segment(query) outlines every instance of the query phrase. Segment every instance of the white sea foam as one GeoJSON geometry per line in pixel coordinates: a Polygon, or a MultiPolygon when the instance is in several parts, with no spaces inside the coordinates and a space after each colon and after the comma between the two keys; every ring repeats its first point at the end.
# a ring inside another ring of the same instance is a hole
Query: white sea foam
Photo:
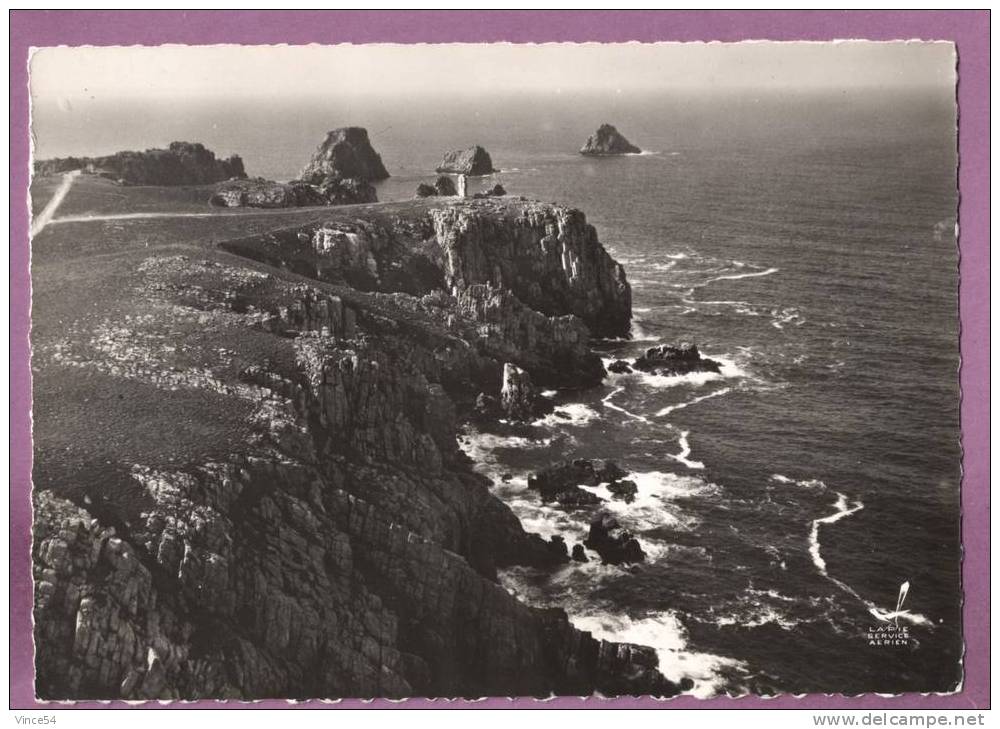
{"type": "Polygon", "coordinates": [[[589,406],[581,403],[570,403],[557,406],[553,412],[533,422],[534,426],[549,427],[569,426],[582,427],[601,417],[600,413],[589,406]]]}
{"type": "Polygon", "coordinates": [[[716,695],[726,688],[719,673],[725,669],[743,671],[746,665],[736,659],[690,650],[687,643],[687,632],[674,612],[664,612],[637,619],[604,613],[595,613],[571,616],[570,620],[577,628],[591,633],[595,638],[612,641],[633,643],[652,647],[658,656],[660,672],[671,681],[678,682],[686,677],[694,682],[693,695],[704,698],[716,695]]]}
{"type": "Polygon", "coordinates": [[[716,492],[715,486],[699,478],[660,471],[631,472],[625,478],[634,482],[637,488],[634,500],[629,503],[620,499],[615,499],[605,483],[595,487],[584,486],[580,487],[605,500],[601,508],[615,514],[621,523],[629,529],[640,534],[640,540],[645,551],[650,540],[643,538],[640,533],[666,526],[691,528],[696,523],[691,517],[684,514],[679,503],[685,499],[716,492]]]}
{"type": "Polygon", "coordinates": [[[783,329],[786,325],[791,324],[795,326],[800,326],[805,323],[805,319],[795,307],[772,310],[771,314],[776,318],[770,324],[777,329],[783,329]]]}
{"type": "Polygon", "coordinates": [[[729,393],[733,389],[727,387],[712,392],[705,395],[693,398],[693,399],[662,408],[656,414],[657,417],[662,417],[678,410],[683,409],[700,402],[729,393]]]}
{"type": "Polygon", "coordinates": [[[822,480],[814,479],[796,480],[780,474],[774,474],[769,478],[773,481],[785,484],[795,484],[803,488],[820,490],[826,488],[826,484],[822,480]]]}
{"type": "Polygon", "coordinates": [[[691,455],[691,449],[687,438],[690,431],[682,431],[679,436],[678,441],[681,449],[679,454],[667,454],[672,458],[682,464],[691,469],[700,470],[704,469],[704,463],[697,461],[691,460],[687,457],[691,455]]]}
{"type": "MultiPolygon", "coordinates": [[[[701,285],[704,286],[715,281],[724,280],[735,280],[754,277],[758,277],[770,275],[779,272],[779,268],[774,267],[761,271],[757,271],[745,273],[723,275],[714,277],[707,280],[701,285]]],[[[733,262],[738,264],[741,262],[733,262]]],[[[747,264],[741,264],[745,266],[747,264]]]]}
{"type": "Polygon", "coordinates": [[[602,402],[604,406],[622,413],[631,418],[648,424],[652,424],[650,420],[644,416],[633,413],[611,402],[614,397],[624,391],[624,387],[618,387],[602,399],[602,402]]]}
{"type": "MultiPolygon", "coordinates": [[[[886,610],[861,596],[858,592],[841,580],[829,574],[826,563],[822,556],[819,536],[820,526],[833,524],[863,509],[864,503],[857,499],[851,506],[846,495],[838,492],[834,513],[828,516],[813,520],[809,537],[809,552],[813,562],[820,574],[864,605],[873,616],[884,622],[889,622],[903,620],[915,625],[933,625],[925,616],[897,608],[896,610],[886,610]]],[[[908,590],[908,582],[904,585],[908,590]]]]}
{"type": "Polygon", "coordinates": [[[689,254],[681,252],[683,253],[667,254],[666,258],[677,260],[681,260],[689,258],[689,254]]]}
{"type": "MultiPolygon", "coordinates": [[[[701,386],[707,383],[724,379],[749,378],[750,374],[730,357],[704,354],[705,357],[715,360],[720,364],[720,372],[694,372],[683,375],[660,375],[638,371],[626,373],[609,373],[609,381],[613,383],[626,379],[636,381],[646,386],[659,389],[675,387],[681,385],[701,386]]],[[[607,357],[604,361],[605,369],[616,360],[607,357]]]]}
{"type": "Polygon", "coordinates": [[[631,324],[631,341],[640,341],[653,342],[658,341],[659,338],[648,333],[642,326],[639,319],[634,319],[631,324]]]}
{"type": "Polygon", "coordinates": [[[552,442],[553,438],[533,439],[521,436],[505,436],[478,432],[467,427],[463,432],[464,439],[459,440],[459,447],[474,463],[477,470],[485,475],[494,475],[498,467],[495,450],[514,448],[521,449],[534,449],[548,447],[552,442]]]}

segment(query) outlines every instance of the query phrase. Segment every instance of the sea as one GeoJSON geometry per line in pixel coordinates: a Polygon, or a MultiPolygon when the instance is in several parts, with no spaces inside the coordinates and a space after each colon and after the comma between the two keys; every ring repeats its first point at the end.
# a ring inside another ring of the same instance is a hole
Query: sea
{"type": "Polygon", "coordinates": [[[657,344],[689,341],[723,365],[721,373],[675,377],[614,373],[593,391],[553,391],[557,410],[521,434],[465,429],[462,444],[530,532],[562,536],[570,546],[585,540],[591,514],[543,504],[526,486],[530,473],[568,458],[608,458],[627,469],[640,491],[632,504],[608,498],[606,506],[638,539],[648,559],[634,566],[603,565],[596,554],[553,571],[512,568],[501,575],[502,584],[531,605],[561,605],[575,625],[603,638],[653,646],[668,679],[691,678],[696,696],[797,693],[950,692],[962,679],[957,203],[954,89],[942,87],[887,88],[612,92],[600,94],[492,95],[233,99],[203,98],[35,103],[35,154],[43,157],[143,149],[182,139],[243,156],[249,174],[282,180],[295,178],[329,128],[364,125],[393,177],[377,185],[380,200],[409,199],[419,182],[432,182],[443,151],[481,144],[500,172],[472,183],[582,209],[606,248],[626,268],[635,306],[631,338],[592,342],[605,361],[633,358],[657,344]],[[576,151],[604,121],[613,124],[644,152],[616,158],[587,158],[576,151]]]}

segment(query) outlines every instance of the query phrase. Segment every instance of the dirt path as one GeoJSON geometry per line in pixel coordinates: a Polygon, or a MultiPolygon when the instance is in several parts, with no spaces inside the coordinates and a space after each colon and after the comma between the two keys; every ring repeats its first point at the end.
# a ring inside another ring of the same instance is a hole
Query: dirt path
{"type": "Polygon", "coordinates": [[[62,182],[55,192],[51,199],[38,216],[33,218],[30,230],[31,237],[35,236],[43,230],[47,224],[51,222],[54,215],[60,205],[68,193],[76,177],[81,174],[81,170],[74,170],[64,174],[62,182]]]}

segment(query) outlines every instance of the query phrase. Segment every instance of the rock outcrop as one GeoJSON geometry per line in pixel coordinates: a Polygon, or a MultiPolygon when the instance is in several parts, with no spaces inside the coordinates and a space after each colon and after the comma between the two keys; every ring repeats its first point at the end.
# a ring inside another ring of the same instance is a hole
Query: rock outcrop
{"type": "Polygon", "coordinates": [[[637,487],[635,483],[624,478],[629,474],[612,461],[592,461],[584,459],[578,459],[545,469],[528,478],[528,489],[537,490],[543,502],[557,502],[562,505],[574,507],[594,505],[602,503],[602,499],[594,494],[579,487],[595,487],[603,485],[617,498],[630,502],[636,497],[637,487]]]}
{"type": "Polygon", "coordinates": [[[504,364],[499,404],[502,412],[506,418],[516,421],[531,421],[553,410],[553,405],[551,401],[541,395],[533,383],[530,375],[519,367],[508,362],[504,364]]]}
{"type": "Polygon", "coordinates": [[[489,154],[483,147],[476,145],[467,149],[450,151],[445,154],[441,162],[435,171],[441,173],[463,174],[471,176],[479,176],[488,175],[496,172],[489,154]]]}
{"type": "Polygon", "coordinates": [[[388,178],[389,174],[384,166],[380,156],[372,147],[366,129],[359,127],[344,127],[330,131],[300,175],[301,180],[314,184],[321,184],[328,178],[352,178],[365,181],[376,181],[388,178]]]}
{"type": "Polygon", "coordinates": [[[692,343],[682,343],[678,345],[663,345],[648,349],[645,354],[633,362],[632,367],[637,370],[667,376],[684,375],[696,372],[721,373],[721,364],[714,360],[702,357],[696,345],[692,343]]]}
{"type": "Polygon", "coordinates": [[[641,153],[641,149],[630,143],[614,126],[605,123],[601,125],[595,133],[589,137],[580,151],[581,155],[595,156],[633,154],[641,153]]]}
{"type": "Polygon", "coordinates": [[[442,249],[445,284],[450,289],[482,283],[509,290],[528,306],[547,315],[573,314],[581,318],[595,336],[629,337],[631,314],[631,291],[621,266],[613,261],[598,241],[596,232],[580,211],[553,205],[494,199],[431,211],[437,243],[442,249]]]}
{"type": "MultiPolygon", "coordinates": [[[[570,560],[566,542],[527,533],[457,447],[456,430],[480,391],[498,397],[506,362],[540,382],[567,374],[583,384],[604,371],[589,349],[583,317],[609,322],[596,300],[574,290],[566,266],[535,253],[545,222],[567,215],[549,207],[532,208],[533,223],[514,210],[468,208],[464,218],[442,219],[409,203],[405,213],[332,211],[327,222],[245,238],[216,249],[170,242],[136,249],[97,272],[115,287],[115,308],[60,308],[69,291],[48,279],[48,246],[35,257],[36,317],[59,319],[59,327],[35,327],[34,615],[38,696],[45,699],[220,699],[448,696],[676,694],[681,688],[661,676],[653,648],[600,641],[572,626],[563,610],[528,607],[498,584],[497,570],[517,564],[546,570],[570,560]],[[499,256],[526,257],[553,295],[523,293],[550,310],[536,310],[510,289],[475,280],[480,254],[492,242],[499,256]],[[116,436],[96,437],[111,422],[116,436]],[[414,284],[422,265],[433,271],[414,284]],[[446,271],[463,273],[445,286],[446,271]]],[[[607,255],[581,220],[568,216],[565,247],[593,267],[607,255]]],[[[593,548],[616,559],[620,535],[610,526],[593,548]]],[[[615,311],[628,288],[623,291],[608,293],[605,306],[615,311]]]]}
{"type": "Polygon", "coordinates": [[[458,195],[458,191],[452,178],[446,175],[441,175],[436,181],[433,186],[426,183],[420,183],[417,188],[416,195],[418,197],[449,196],[454,196],[458,195]]]}
{"type": "Polygon", "coordinates": [[[275,208],[372,203],[378,201],[374,187],[365,181],[354,178],[325,178],[322,184],[316,185],[297,180],[285,184],[260,178],[227,181],[219,184],[209,201],[211,205],[219,207],[244,207],[275,208]]]}
{"type": "Polygon", "coordinates": [[[631,532],[624,528],[612,514],[605,512],[599,512],[591,521],[589,534],[584,543],[587,547],[597,552],[605,563],[612,564],[634,563],[644,561],[645,555],[639,543],[634,537],[631,532]]]}
{"type": "Polygon", "coordinates": [[[123,184],[169,186],[212,184],[223,180],[246,177],[242,159],[235,155],[225,159],[217,159],[214,153],[198,143],[172,142],[167,149],[150,149],[143,152],[125,151],[102,157],[61,158],[36,161],[34,167],[35,175],[48,175],[77,170],[115,180],[123,184]]]}

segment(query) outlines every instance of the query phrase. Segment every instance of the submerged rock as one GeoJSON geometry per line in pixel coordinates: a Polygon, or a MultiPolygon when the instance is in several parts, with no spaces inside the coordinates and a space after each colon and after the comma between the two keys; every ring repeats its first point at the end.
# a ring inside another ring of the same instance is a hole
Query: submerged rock
{"type": "Polygon", "coordinates": [[[490,155],[483,147],[476,145],[467,149],[446,152],[442,161],[435,171],[441,173],[465,174],[472,176],[479,176],[491,174],[495,171],[490,155]]]}
{"type": "Polygon", "coordinates": [[[199,143],[173,142],[165,149],[149,149],[145,151],[123,151],[104,157],[71,157],[36,161],[34,167],[35,175],[49,175],[75,170],[116,180],[123,184],[169,186],[210,184],[229,179],[246,177],[242,159],[235,154],[227,159],[216,158],[215,154],[199,143]]]}
{"type": "Polygon", "coordinates": [[[605,123],[600,126],[594,135],[590,136],[580,151],[581,154],[594,156],[609,155],[636,154],[641,153],[641,149],[632,144],[612,125],[605,123]]]}
{"type": "Polygon", "coordinates": [[[633,371],[631,366],[627,361],[618,359],[611,363],[607,368],[607,371],[618,374],[626,374],[633,371]]]}
{"type": "Polygon", "coordinates": [[[367,130],[361,127],[344,127],[330,131],[300,175],[302,180],[315,184],[323,183],[327,178],[346,179],[354,178],[367,181],[378,181],[389,177],[380,156],[373,148],[369,140],[367,130]]]}
{"type": "Polygon", "coordinates": [[[542,470],[529,478],[528,485],[530,489],[538,491],[543,502],[557,502],[564,506],[588,506],[602,503],[602,499],[594,494],[581,488],[581,486],[595,487],[605,483],[614,495],[630,501],[634,498],[637,488],[634,482],[623,480],[627,473],[612,461],[592,461],[584,459],[579,459],[542,470]]]}
{"type": "Polygon", "coordinates": [[[643,562],[646,556],[639,543],[630,532],[622,526],[612,514],[605,512],[600,512],[591,520],[589,536],[584,543],[587,547],[597,552],[605,563],[616,564],[643,562]]]}
{"type": "Polygon", "coordinates": [[[663,345],[648,349],[643,356],[635,360],[632,366],[637,370],[662,375],[670,376],[683,375],[695,372],[721,373],[721,364],[714,360],[702,357],[696,346],[692,343],[682,343],[678,345],[663,345]]]}

